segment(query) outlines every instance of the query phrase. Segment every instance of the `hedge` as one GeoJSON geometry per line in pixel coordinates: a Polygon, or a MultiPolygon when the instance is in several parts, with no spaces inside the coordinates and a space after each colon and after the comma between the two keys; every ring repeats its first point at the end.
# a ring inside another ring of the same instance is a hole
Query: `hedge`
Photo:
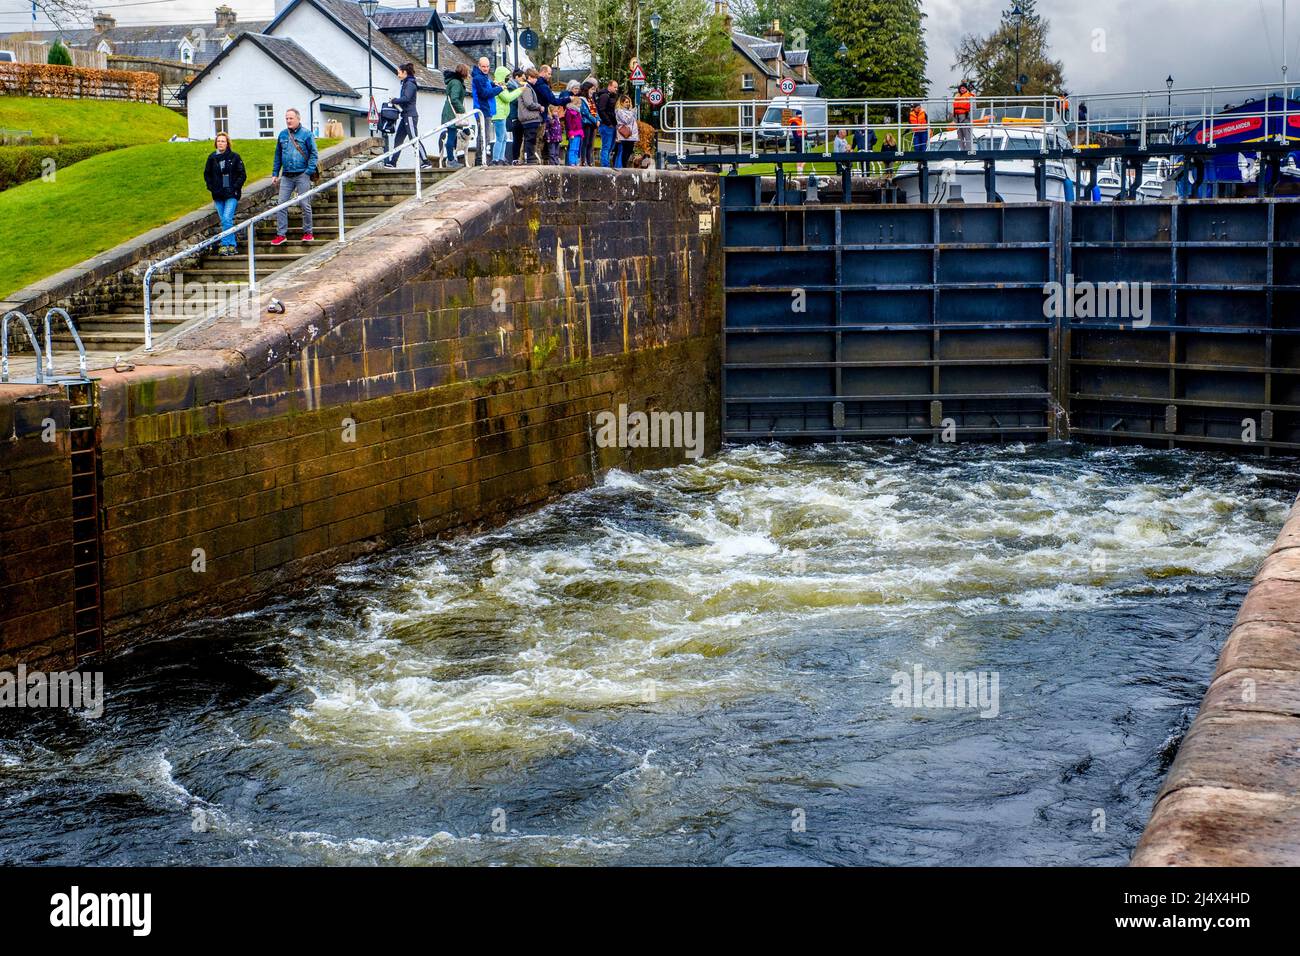
{"type": "Polygon", "coordinates": [[[0,147],[0,192],[23,182],[41,178],[44,160],[48,158],[53,159],[56,171],[86,158],[118,148],[119,144],[111,142],[93,142],[77,144],[9,146],[0,147]]]}

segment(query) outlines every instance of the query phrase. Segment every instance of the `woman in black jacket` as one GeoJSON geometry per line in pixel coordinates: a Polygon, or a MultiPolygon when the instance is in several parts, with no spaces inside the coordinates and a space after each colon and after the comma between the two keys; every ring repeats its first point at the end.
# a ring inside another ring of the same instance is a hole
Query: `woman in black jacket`
{"type": "MultiPolygon", "coordinates": [[[[204,172],[205,183],[213,199],[223,232],[233,227],[236,209],[246,180],[246,171],[241,157],[231,149],[229,137],[224,132],[216,135],[213,151],[207,159],[204,172]]],[[[237,250],[237,236],[233,233],[221,239],[218,252],[224,256],[234,255],[237,250]]]]}
{"type": "MultiPolygon", "coordinates": [[[[398,96],[390,101],[392,105],[402,111],[394,143],[394,148],[400,147],[408,138],[415,141],[421,165],[427,168],[433,167],[423,143],[419,138],[417,101],[418,97],[418,84],[414,74],[414,65],[408,62],[399,66],[397,72],[400,88],[398,96]]],[[[399,154],[395,154],[383,163],[390,168],[396,168],[399,154]]]]}

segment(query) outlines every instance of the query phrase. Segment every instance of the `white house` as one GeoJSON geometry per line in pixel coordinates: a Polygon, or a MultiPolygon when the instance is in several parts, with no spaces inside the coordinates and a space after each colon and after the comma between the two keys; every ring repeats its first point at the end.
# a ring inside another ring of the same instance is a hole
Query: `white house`
{"type": "MultiPolygon", "coordinates": [[[[364,135],[367,124],[367,19],[353,0],[277,0],[277,14],[260,34],[242,33],[185,88],[190,138],[209,139],[222,129],[235,139],[274,136],[283,125],[284,109],[296,106],[308,127],[319,134],[331,118],[341,121],[346,135],[364,135]]],[[[412,61],[419,90],[417,103],[422,133],[440,124],[446,94],[442,71],[469,60],[442,37],[435,13],[424,8],[437,41],[428,44],[425,58],[415,55],[373,24],[369,33],[375,102],[380,104],[397,94],[396,67],[412,61]]]]}
{"type": "Polygon", "coordinates": [[[344,130],[348,130],[354,114],[361,110],[364,127],[364,91],[358,91],[315,59],[293,39],[253,33],[242,33],[186,88],[190,138],[208,139],[223,131],[233,139],[273,138],[284,125],[283,116],[288,107],[298,108],[304,123],[318,132],[334,110],[348,119],[344,130]]]}

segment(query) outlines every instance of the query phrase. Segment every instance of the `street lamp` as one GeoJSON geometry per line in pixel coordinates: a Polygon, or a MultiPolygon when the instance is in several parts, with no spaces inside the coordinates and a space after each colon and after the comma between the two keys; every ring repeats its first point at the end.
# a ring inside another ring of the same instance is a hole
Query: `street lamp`
{"type": "Polygon", "coordinates": [[[1018,2],[1014,7],[1011,15],[1016,25],[1016,37],[1015,41],[1016,55],[1016,63],[1014,88],[1017,95],[1022,92],[1021,73],[1021,27],[1024,16],[1022,8],[1018,2]]]}
{"type": "Polygon", "coordinates": [[[842,59],[847,57],[849,51],[845,43],[842,42],[839,47],[837,51],[837,57],[842,59]]]}
{"type": "Polygon", "coordinates": [[[379,0],[358,0],[358,4],[367,20],[367,52],[368,84],[367,88],[369,105],[368,116],[369,133],[372,137],[376,132],[376,110],[373,92],[372,22],[373,17],[379,5],[379,0]]]}
{"type": "MultiPolygon", "coordinates": [[[[656,12],[650,16],[650,24],[652,29],[654,44],[653,53],[654,59],[653,70],[655,87],[660,90],[662,96],[662,83],[660,73],[659,48],[660,27],[662,22],[661,16],[656,12]]],[[[658,126],[659,107],[655,107],[652,114],[655,126],[658,126]]]]}
{"type": "Polygon", "coordinates": [[[1172,75],[1168,75],[1165,82],[1167,89],[1167,118],[1170,125],[1172,124],[1172,90],[1174,83],[1172,75]]]}

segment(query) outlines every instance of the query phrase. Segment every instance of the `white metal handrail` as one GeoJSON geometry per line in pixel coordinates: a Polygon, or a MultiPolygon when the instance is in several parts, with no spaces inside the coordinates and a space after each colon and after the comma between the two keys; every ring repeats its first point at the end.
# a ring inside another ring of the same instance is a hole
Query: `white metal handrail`
{"type": "Polygon", "coordinates": [[[54,364],[50,317],[53,313],[62,317],[72,337],[79,354],[78,361],[79,371],[82,379],[86,379],[88,366],[85,349],[76,327],[67,311],[58,307],[54,307],[47,310],[43,320],[44,324],[45,355],[48,376],[53,379],[56,373],[54,364]]]}
{"type": "MultiPolygon", "coordinates": [[[[1091,143],[1093,133],[1123,121],[1136,130],[1144,147],[1153,131],[1183,134],[1200,128],[1202,141],[1212,146],[1225,109],[1259,102],[1260,109],[1231,114],[1233,120],[1264,119],[1266,132],[1275,116],[1281,119],[1280,143],[1300,136],[1300,128],[1292,138],[1289,127],[1294,121],[1285,90],[1272,83],[1069,95],[1070,114],[1061,114],[1067,96],[1052,94],[1032,96],[975,96],[972,114],[992,119],[1003,128],[1033,128],[1049,125],[1072,132],[1075,144],[1091,143]],[[1017,118],[1005,116],[1026,105],[1042,111],[1038,116],[1017,118]],[[1220,98],[1239,101],[1234,107],[1215,107],[1220,98]],[[1078,105],[1087,103],[1088,120],[1079,121],[1078,105]],[[1278,95],[1282,101],[1280,110],[1270,105],[1270,98],[1278,95]],[[1015,120],[999,124],[997,118],[1015,120]]],[[[671,101],[660,109],[664,132],[675,136],[678,154],[685,154],[687,137],[710,135],[736,142],[738,152],[758,156],[761,140],[790,138],[786,127],[763,126],[762,117],[770,107],[797,107],[808,98],[780,95],[770,99],[671,101]]],[[[900,151],[905,133],[952,130],[955,121],[950,115],[951,97],[824,99],[827,112],[826,123],[810,124],[805,110],[805,146],[810,134],[827,134],[819,152],[828,152],[831,130],[894,131],[900,151]],[[927,110],[926,124],[909,123],[907,111],[918,103],[927,110]]],[[[973,126],[988,126],[987,119],[973,121],[973,126]]]]}
{"type": "Polygon", "coordinates": [[[43,362],[42,349],[27,315],[19,310],[10,310],[0,320],[0,383],[7,383],[9,379],[9,344],[8,330],[11,317],[17,316],[26,331],[36,356],[36,384],[44,384],[43,362]]]}
{"type": "Polygon", "coordinates": [[[257,292],[255,254],[255,227],[257,223],[297,204],[305,199],[330,189],[337,189],[338,215],[338,241],[345,241],[344,206],[344,186],[347,181],[378,163],[397,156],[404,150],[411,149],[415,156],[416,197],[422,196],[422,166],[419,153],[419,145],[453,127],[467,127],[472,122],[478,137],[480,155],[486,140],[485,118],[481,110],[473,108],[417,137],[374,157],[286,201],[257,214],[244,221],[192,245],[184,250],[148,266],[143,281],[144,327],[144,351],[153,351],[151,285],[153,274],[189,257],[227,237],[247,231],[249,293],[257,292]]]}

